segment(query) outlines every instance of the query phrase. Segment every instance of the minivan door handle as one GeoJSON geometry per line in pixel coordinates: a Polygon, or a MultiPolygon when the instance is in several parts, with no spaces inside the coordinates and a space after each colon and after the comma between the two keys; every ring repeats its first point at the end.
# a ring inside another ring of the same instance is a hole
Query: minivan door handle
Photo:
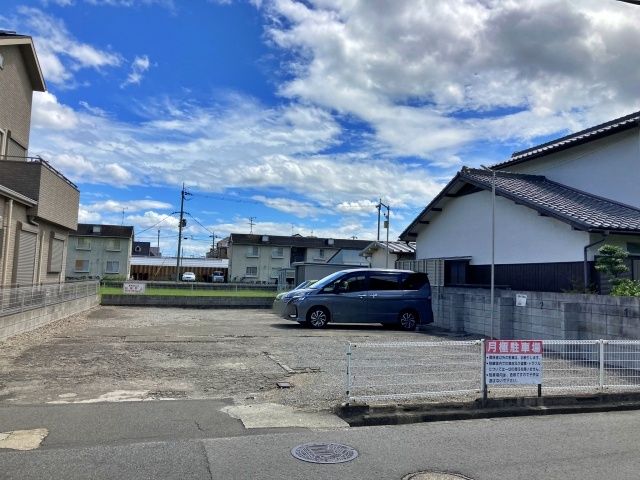
{"type": "Polygon", "coordinates": [[[361,299],[365,299],[367,295],[365,294],[361,294],[357,296],[361,299]]]}

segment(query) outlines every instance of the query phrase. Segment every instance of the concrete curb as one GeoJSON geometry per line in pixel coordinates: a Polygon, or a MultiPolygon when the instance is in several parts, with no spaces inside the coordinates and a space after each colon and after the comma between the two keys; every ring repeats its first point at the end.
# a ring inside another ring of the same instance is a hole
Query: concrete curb
{"type": "Polygon", "coordinates": [[[273,298],[267,297],[222,297],[204,296],[200,297],[196,296],[166,296],[144,295],[123,295],[103,294],[101,300],[101,305],[106,306],[137,306],[160,307],[195,308],[206,309],[214,308],[227,309],[240,309],[244,308],[251,309],[270,309],[273,304],[273,298]]]}
{"type": "Polygon", "coordinates": [[[334,412],[353,427],[362,426],[393,425],[427,422],[522,416],[589,413],[640,409],[640,393],[624,393],[622,394],[606,394],[571,396],[506,398],[502,399],[488,399],[485,403],[480,399],[473,402],[461,403],[394,405],[375,406],[350,404],[343,404],[334,412]]]}

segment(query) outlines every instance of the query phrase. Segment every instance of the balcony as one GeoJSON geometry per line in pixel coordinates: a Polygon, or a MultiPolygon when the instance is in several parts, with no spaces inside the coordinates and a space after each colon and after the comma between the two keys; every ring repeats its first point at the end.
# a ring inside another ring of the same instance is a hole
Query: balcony
{"type": "Polygon", "coordinates": [[[27,158],[23,160],[0,160],[0,184],[37,201],[37,205],[29,210],[29,214],[48,222],[73,230],[77,229],[79,198],[79,190],[75,185],[42,158],[27,158]]]}

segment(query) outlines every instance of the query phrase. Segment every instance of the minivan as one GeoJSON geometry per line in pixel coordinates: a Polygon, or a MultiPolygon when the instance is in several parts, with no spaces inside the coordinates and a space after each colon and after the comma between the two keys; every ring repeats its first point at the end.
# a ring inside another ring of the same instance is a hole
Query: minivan
{"type": "Polygon", "coordinates": [[[406,330],[414,330],[418,324],[428,324],[433,322],[433,315],[431,305],[431,288],[427,274],[405,270],[383,269],[353,269],[339,271],[327,276],[308,287],[288,292],[281,300],[285,306],[279,308],[281,317],[315,328],[324,328],[329,322],[342,323],[371,323],[394,324],[406,330]]]}

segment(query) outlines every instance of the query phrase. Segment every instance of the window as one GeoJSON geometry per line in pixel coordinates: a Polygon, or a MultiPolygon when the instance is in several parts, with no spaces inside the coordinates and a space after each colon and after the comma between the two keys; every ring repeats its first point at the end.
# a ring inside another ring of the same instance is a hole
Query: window
{"type": "Polygon", "coordinates": [[[640,243],[627,242],[627,250],[629,254],[634,255],[640,255],[640,243]]]}
{"type": "Polygon", "coordinates": [[[280,268],[272,268],[271,271],[271,278],[278,278],[279,276],[279,272],[280,268]]]}
{"type": "Polygon", "coordinates": [[[246,276],[249,277],[257,277],[258,271],[256,270],[258,270],[257,266],[247,266],[246,269],[246,276]]]}
{"type": "Polygon", "coordinates": [[[323,249],[319,249],[318,254],[318,258],[323,258],[321,259],[325,258],[325,250],[323,249]]]}
{"type": "Polygon", "coordinates": [[[276,247],[272,249],[272,258],[284,258],[284,248],[282,247],[276,247]]]}
{"type": "Polygon", "coordinates": [[[77,272],[89,272],[89,260],[76,260],[75,263],[74,271],[77,272]]]}
{"type": "Polygon", "coordinates": [[[89,238],[85,237],[79,237],[75,240],[77,240],[76,249],[79,250],[91,250],[91,241],[89,238]]]}
{"type": "Polygon", "coordinates": [[[426,285],[429,285],[428,275],[424,273],[410,273],[404,281],[402,285],[404,290],[418,290],[422,288],[426,285]]]}
{"type": "Polygon", "coordinates": [[[106,250],[109,251],[121,251],[121,240],[119,239],[108,239],[106,245],[106,250]]]}
{"type": "Polygon", "coordinates": [[[115,274],[119,273],[119,261],[108,261],[107,260],[106,265],[105,273],[110,274],[115,274]]]}
{"type": "Polygon", "coordinates": [[[62,239],[56,238],[55,234],[52,234],[49,247],[48,264],[47,273],[58,273],[62,272],[63,257],[64,247],[64,242],[62,239]]]}
{"type": "Polygon", "coordinates": [[[370,281],[369,290],[401,290],[401,275],[392,273],[388,274],[381,274],[383,273],[373,274],[373,272],[370,276],[370,281]]]}
{"type": "Polygon", "coordinates": [[[356,273],[345,276],[339,278],[327,286],[324,290],[329,292],[352,293],[359,292],[367,290],[367,285],[366,278],[364,273],[356,273]]]}
{"type": "Polygon", "coordinates": [[[247,250],[247,252],[246,256],[249,257],[259,257],[259,250],[258,246],[249,246],[247,250]]]}

